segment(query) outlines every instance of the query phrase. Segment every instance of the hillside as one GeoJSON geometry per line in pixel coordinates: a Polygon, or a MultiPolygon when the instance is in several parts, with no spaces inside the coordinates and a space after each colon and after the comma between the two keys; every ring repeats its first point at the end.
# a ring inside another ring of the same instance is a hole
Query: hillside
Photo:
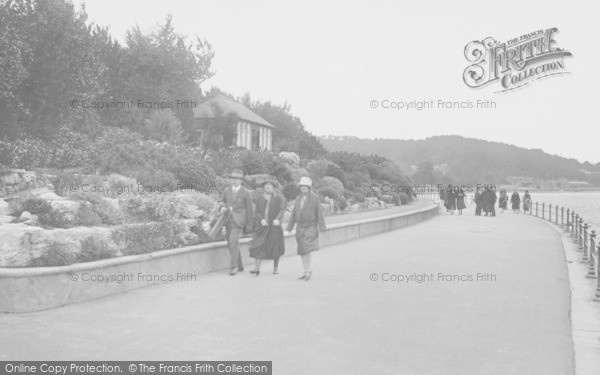
{"type": "MultiPolygon", "coordinates": [[[[434,166],[446,164],[448,168],[442,173],[435,170],[433,182],[488,183],[506,183],[509,176],[523,176],[547,180],[563,178],[590,182],[593,186],[600,186],[600,163],[595,165],[588,162],[581,163],[575,159],[570,159],[546,153],[538,149],[527,149],[503,143],[481,140],[452,135],[430,137],[422,140],[372,139],[362,139],[355,137],[326,136],[321,138],[322,143],[329,151],[351,151],[366,154],[377,154],[391,159],[407,173],[413,173],[411,166],[421,166],[421,172],[434,166]]],[[[429,181],[419,181],[418,171],[414,178],[418,182],[431,182],[429,181]]]]}

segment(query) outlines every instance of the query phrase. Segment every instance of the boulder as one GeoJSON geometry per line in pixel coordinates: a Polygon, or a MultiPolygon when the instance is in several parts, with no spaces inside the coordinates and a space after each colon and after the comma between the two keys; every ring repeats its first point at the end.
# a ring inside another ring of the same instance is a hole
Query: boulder
{"type": "Polygon", "coordinates": [[[10,173],[2,177],[2,181],[3,180],[5,185],[14,185],[18,183],[20,179],[19,174],[14,172],[12,173],[10,173]]]}
{"type": "Polygon", "coordinates": [[[20,222],[24,222],[32,219],[32,215],[31,213],[27,211],[23,211],[19,218],[19,219],[20,222]]]}
{"type": "Polygon", "coordinates": [[[37,215],[31,215],[31,219],[28,220],[23,222],[23,224],[30,226],[37,226],[39,220],[37,215]]]}
{"type": "Polygon", "coordinates": [[[0,215],[11,215],[13,211],[9,203],[6,201],[2,199],[0,199],[0,215]]]}
{"type": "Polygon", "coordinates": [[[44,252],[46,247],[44,231],[42,228],[28,226],[22,223],[16,224],[4,224],[0,226],[0,267],[23,267],[28,265],[33,258],[38,257],[44,252]]]}

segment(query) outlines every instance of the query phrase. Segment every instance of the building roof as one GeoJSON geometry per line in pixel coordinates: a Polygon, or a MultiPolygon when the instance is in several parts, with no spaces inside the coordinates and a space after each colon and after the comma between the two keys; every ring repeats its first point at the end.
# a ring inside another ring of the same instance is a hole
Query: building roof
{"type": "Polygon", "coordinates": [[[215,118],[215,106],[219,107],[223,112],[223,115],[228,115],[232,113],[236,115],[243,120],[267,127],[274,128],[274,126],[239,102],[220,94],[211,99],[194,108],[194,118],[215,118]]]}

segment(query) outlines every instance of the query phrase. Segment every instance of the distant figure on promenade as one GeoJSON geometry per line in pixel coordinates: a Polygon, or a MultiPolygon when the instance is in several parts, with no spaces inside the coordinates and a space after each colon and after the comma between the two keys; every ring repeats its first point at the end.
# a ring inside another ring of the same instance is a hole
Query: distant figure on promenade
{"type": "Polygon", "coordinates": [[[448,188],[447,186],[443,186],[440,193],[440,200],[444,201],[443,202],[444,207],[446,208],[446,212],[449,212],[450,210],[449,206],[448,193],[449,193],[448,188]]]}
{"type": "Polygon", "coordinates": [[[511,201],[513,212],[514,214],[518,214],[520,210],[520,207],[521,199],[516,189],[515,190],[511,197],[511,201]]]}
{"type": "Polygon", "coordinates": [[[454,187],[450,186],[450,189],[448,193],[448,208],[451,212],[451,215],[454,215],[454,211],[456,210],[457,188],[458,187],[454,187]]]}
{"type": "Polygon", "coordinates": [[[481,200],[482,210],[486,217],[489,213],[489,207],[490,195],[491,193],[489,188],[486,184],[486,186],[484,186],[483,191],[481,195],[481,200]]]}
{"type": "Polygon", "coordinates": [[[239,170],[233,170],[228,177],[230,184],[223,193],[219,203],[221,213],[226,210],[230,210],[230,216],[228,220],[225,224],[228,248],[230,253],[230,275],[235,275],[238,271],[242,272],[244,269],[239,248],[239,240],[244,232],[250,233],[252,229],[253,209],[253,205],[250,192],[240,185],[243,180],[243,173],[239,170]]]}
{"type": "Polygon", "coordinates": [[[249,249],[250,257],[255,258],[255,268],[249,272],[258,276],[260,273],[260,268],[262,260],[267,259],[274,259],[273,274],[278,274],[278,266],[280,257],[285,253],[285,248],[282,222],[286,207],[286,199],[275,191],[275,181],[270,179],[261,184],[264,191],[263,195],[259,196],[256,206],[255,221],[257,228],[255,233],[249,245],[249,249]]]}
{"type": "Polygon", "coordinates": [[[499,198],[499,209],[500,207],[502,211],[500,212],[504,212],[507,208],[508,197],[507,193],[505,189],[501,189],[500,195],[499,198]]]}
{"type": "Polygon", "coordinates": [[[480,187],[477,187],[474,196],[474,200],[476,207],[475,211],[475,215],[480,216],[481,216],[482,208],[482,194],[480,190],[480,187]]]}
{"type": "Polygon", "coordinates": [[[490,187],[489,207],[490,216],[495,217],[496,215],[495,209],[495,205],[498,199],[495,186],[490,187]]]}
{"type": "Polygon", "coordinates": [[[304,273],[299,279],[308,281],[311,277],[312,273],[311,262],[311,252],[319,250],[319,240],[318,242],[319,231],[323,231],[327,229],[325,223],[322,208],[317,195],[311,190],[312,186],[312,180],[307,177],[302,177],[299,182],[301,193],[297,198],[287,226],[287,230],[291,231],[297,223],[296,235],[297,247],[297,252],[301,257],[304,269],[304,273]]]}
{"type": "Polygon", "coordinates": [[[532,204],[532,199],[527,189],[523,197],[523,209],[525,213],[529,212],[531,210],[532,204]]]}
{"type": "Polygon", "coordinates": [[[462,211],[465,207],[466,209],[465,200],[465,196],[466,196],[462,188],[458,188],[457,194],[456,197],[456,205],[458,210],[458,214],[461,215],[462,215],[462,211]]]}

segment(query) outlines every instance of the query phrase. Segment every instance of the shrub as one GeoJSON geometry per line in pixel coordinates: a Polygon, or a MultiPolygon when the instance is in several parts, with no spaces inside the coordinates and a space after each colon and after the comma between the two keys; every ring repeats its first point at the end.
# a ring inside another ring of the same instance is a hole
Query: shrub
{"type": "Polygon", "coordinates": [[[102,220],[97,213],[93,211],[91,203],[86,202],[82,202],[79,207],[75,216],[74,220],[73,225],[78,226],[98,226],[102,224],[102,220]]]}
{"type": "Polygon", "coordinates": [[[287,201],[290,201],[296,199],[296,198],[300,193],[300,189],[294,184],[286,184],[283,188],[282,193],[287,201]]]}
{"type": "Polygon", "coordinates": [[[139,193],[139,184],[135,179],[117,174],[110,174],[107,180],[109,188],[108,192],[110,196],[115,197],[123,193],[130,193],[132,194],[139,193]]]}
{"type": "Polygon", "coordinates": [[[118,229],[113,232],[113,237],[116,243],[120,245],[124,250],[122,251],[124,255],[142,254],[186,245],[198,239],[184,223],[173,221],[168,222],[149,223],[130,225],[126,225],[118,229]]]}
{"type": "Polygon", "coordinates": [[[129,215],[139,221],[168,221],[182,218],[186,210],[186,206],[184,202],[175,195],[165,194],[146,194],[144,195],[129,195],[119,199],[121,205],[129,215]]]}
{"type": "Polygon", "coordinates": [[[72,131],[62,127],[54,136],[52,140],[48,143],[47,147],[49,155],[47,155],[48,161],[46,166],[54,168],[60,168],[82,167],[88,164],[90,157],[89,152],[91,143],[88,137],[84,134],[72,131]]]}
{"type": "Polygon", "coordinates": [[[338,196],[342,196],[345,190],[343,184],[337,178],[329,176],[325,176],[319,181],[317,183],[315,187],[317,189],[328,188],[332,189],[336,192],[338,196]]]}
{"type": "Polygon", "coordinates": [[[11,169],[7,166],[3,164],[0,163],[0,176],[3,176],[8,174],[11,173],[11,169]]]}
{"type": "Polygon", "coordinates": [[[145,122],[146,127],[146,131],[149,137],[162,142],[168,142],[175,145],[184,142],[187,137],[185,135],[182,128],[181,123],[173,111],[169,109],[154,111],[145,122]]]}
{"type": "Polygon", "coordinates": [[[279,181],[285,183],[289,182],[293,182],[292,175],[292,174],[288,166],[282,163],[277,163],[270,173],[273,176],[279,181]]]}
{"type": "Polygon", "coordinates": [[[49,246],[47,250],[39,257],[31,260],[28,266],[35,267],[44,267],[63,266],[72,264],[77,262],[76,255],[70,252],[66,249],[65,245],[57,242],[52,242],[49,246]]]}
{"type": "Polygon", "coordinates": [[[336,164],[332,163],[327,166],[326,175],[338,179],[345,187],[347,184],[347,178],[346,174],[341,168],[341,167],[336,164]]]}
{"type": "Polygon", "coordinates": [[[84,184],[84,180],[85,176],[81,174],[76,173],[69,171],[59,171],[56,175],[51,178],[50,181],[52,184],[57,195],[64,197],[67,196],[70,192],[78,190],[84,184]]]}
{"type": "Polygon", "coordinates": [[[110,258],[115,257],[117,252],[109,246],[107,242],[90,236],[81,241],[81,252],[77,256],[77,262],[87,262],[110,258]]]}
{"type": "Polygon", "coordinates": [[[342,198],[335,189],[334,189],[330,187],[322,187],[317,190],[317,193],[322,197],[327,197],[339,202],[342,198]]]}
{"type": "Polygon", "coordinates": [[[116,207],[117,205],[110,204],[110,199],[105,198],[101,195],[97,193],[87,192],[77,192],[69,194],[69,198],[78,201],[89,202],[94,213],[96,213],[101,220],[101,223],[107,225],[117,225],[125,222],[125,218],[123,212],[116,207]]]}
{"type": "Polygon", "coordinates": [[[311,178],[314,180],[319,180],[327,176],[328,171],[329,167],[336,164],[328,160],[321,159],[319,160],[313,160],[308,163],[307,168],[311,178]]]}
{"type": "Polygon", "coordinates": [[[126,173],[128,175],[136,179],[141,186],[138,188],[143,191],[151,193],[154,192],[171,192],[177,190],[177,180],[174,174],[170,172],[156,169],[148,165],[147,167],[126,173]]]}
{"type": "Polygon", "coordinates": [[[211,197],[205,194],[201,193],[193,193],[191,194],[187,194],[182,198],[190,203],[198,207],[198,209],[203,210],[206,214],[212,211],[216,205],[216,201],[211,197]]]}
{"type": "Polygon", "coordinates": [[[24,212],[26,211],[36,215],[45,215],[50,214],[54,211],[49,201],[43,198],[30,195],[25,195],[27,196],[17,197],[10,201],[10,205],[13,211],[13,216],[18,217],[24,212]]]}
{"type": "Polygon", "coordinates": [[[172,173],[179,183],[187,188],[205,192],[212,191],[215,187],[216,176],[212,169],[203,162],[202,161],[191,156],[186,157],[179,157],[171,170],[168,170],[172,173]]]}

